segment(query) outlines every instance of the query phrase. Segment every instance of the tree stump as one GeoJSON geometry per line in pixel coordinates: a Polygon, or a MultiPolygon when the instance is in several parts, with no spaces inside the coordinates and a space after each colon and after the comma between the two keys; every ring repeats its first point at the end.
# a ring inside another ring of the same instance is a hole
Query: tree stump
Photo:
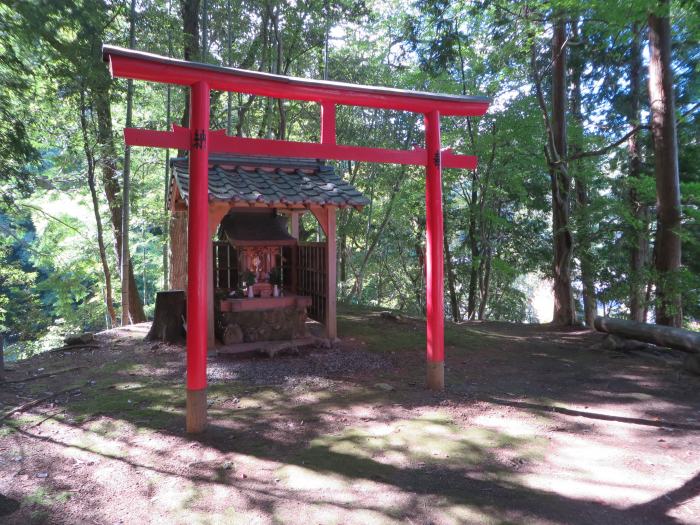
{"type": "Polygon", "coordinates": [[[158,340],[170,343],[179,344],[184,342],[185,330],[183,320],[186,314],[186,298],[184,290],[171,290],[157,293],[155,308],[154,319],[146,340],[151,341],[158,340]]]}

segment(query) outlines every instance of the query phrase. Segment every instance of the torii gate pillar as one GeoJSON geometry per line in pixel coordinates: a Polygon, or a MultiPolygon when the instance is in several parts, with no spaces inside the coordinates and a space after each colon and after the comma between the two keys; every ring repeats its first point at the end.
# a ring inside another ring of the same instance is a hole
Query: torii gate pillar
{"type": "Polygon", "coordinates": [[[441,163],[440,113],[436,110],[425,114],[425,134],[427,159],[426,166],[426,298],[427,336],[427,387],[432,390],[444,390],[444,285],[443,230],[441,163]]]}
{"type": "Polygon", "coordinates": [[[190,153],[189,157],[190,169],[188,229],[188,275],[187,298],[187,386],[186,409],[186,431],[192,433],[202,432],[206,426],[207,412],[206,390],[207,386],[206,367],[208,335],[207,315],[208,311],[207,298],[209,269],[207,264],[209,242],[208,162],[210,107],[210,89],[207,81],[198,81],[190,87],[190,153]]]}

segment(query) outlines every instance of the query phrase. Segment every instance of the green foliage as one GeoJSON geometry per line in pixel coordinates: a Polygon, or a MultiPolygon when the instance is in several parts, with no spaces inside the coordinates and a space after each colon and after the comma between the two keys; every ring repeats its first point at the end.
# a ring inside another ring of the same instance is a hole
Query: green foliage
{"type": "Polygon", "coordinates": [[[31,179],[33,169],[37,167],[39,155],[30,139],[26,122],[31,122],[34,118],[26,110],[28,99],[27,94],[31,79],[27,71],[28,61],[22,50],[21,43],[13,36],[17,34],[17,21],[11,9],[0,5],[0,42],[0,199],[6,203],[11,202],[16,194],[26,195],[32,188],[31,179]]]}
{"type": "Polygon", "coordinates": [[[0,257],[4,262],[0,267],[0,330],[9,334],[20,340],[33,339],[42,333],[46,322],[46,318],[43,309],[36,287],[37,273],[24,269],[19,262],[10,260],[10,249],[6,247],[0,247],[0,257]]]}

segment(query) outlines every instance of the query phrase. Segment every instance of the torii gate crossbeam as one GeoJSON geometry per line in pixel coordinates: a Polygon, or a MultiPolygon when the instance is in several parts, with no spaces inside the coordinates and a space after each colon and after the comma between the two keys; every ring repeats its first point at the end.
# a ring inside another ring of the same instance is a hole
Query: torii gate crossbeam
{"type": "Polygon", "coordinates": [[[190,129],[174,126],[170,132],[127,128],[125,132],[126,143],[133,146],[148,146],[189,150],[190,176],[188,227],[187,343],[187,395],[186,426],[188,432],[202,432],[206,425],[207,282],[208,192],[208,153],[230,153],[331,159],[420,165],[426,167],[426,253],[427,385],[432,390],[444,389],[444,302],[442,185],[441,174],[442,167],[475,169],[477,157],[453,154],[450,150],[441,150],[440,116],[482,116],[491,102],[483,97],[448,95],[289,77],[185,61],[113,46],[103,46],[103,59],[109,63],[111,76],[186,86],[190,87],[190,129]],[[291,100],[313,101],[321,105],[321,143],[315,143],[230,137],[221,130],[209,130],[211,89],[238,92],[291,100]],[[360,106],[423,113],[425,120],[425,149],[397,150],[340,145],[336,141],[336,105],[360,106]]]}

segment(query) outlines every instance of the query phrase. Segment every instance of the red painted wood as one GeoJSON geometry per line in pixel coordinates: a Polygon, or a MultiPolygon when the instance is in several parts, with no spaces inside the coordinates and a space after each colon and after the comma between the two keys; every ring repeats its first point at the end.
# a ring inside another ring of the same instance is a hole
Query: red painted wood
{"type": "Polygon", "coordinates": [[[188,217],[188,282],[187,307],[187,390],[202,390],[207,386],[206,373],[207,341],[208,334],[207,317],[207,276],[209,275],[207,261],[209,229],[208,174],[208,160],[210,105],[210,89],[206,82],[198,82],[191,87],[191,112],[190,119],[191,127],[189,148],[190,152],[189,210],[188,217]]]}
{"type": "Polygon", "coordinates": [[[260,297],[252,298],[246,298],[226,299],[221,301],[221,311],[227,311],[237,312],[244,311],[256,311],[282,308],[291,306],[308,307],[312,304],[312,298],[308,296],[287,295],[283,297],[270,297],[264,298],[260,297]]]}
{"type": "MultiPolygon", "coordinates": [[[[316,143],[235,137],[226,136],[224,130],[210,131],[209,140],[209,153],[232,153],[244,155],[257,155],[297,157],[301,158],[347,160],[415,165],[425,166],[426,161],[426,150],[421,148],[410,150],[395,150],[354,146],[338,145],[334,143],[316,143]]],[[[180,149],[189,149],[189,129],[174,125],[172,132],[128,128],[124,129],[126,144],[134,146],[158,147],[180,149]]],[[[452,154],[451,150],[445,150],[442,154],[444,168],[476,169],[478,159],[474,156],[452,154]]]]}
{"type": "Polygon", "coordinates": [[[172,131],[162,131],[134,128],[124,128],[124,136],[126,144],[132,146],[157,147],[185,150],[189,149],[190,143],[190,129],[174,125],[172,131]]]}
{"type": "Polygon", "coordinates": [[[306,79],[200,64],[137,51],[104,45],[103,56],[109,63],[112,76],[188,86],[200,81],[207,81],[211,89],[253,94],[283,99],[302,100],[426,113],[436,109],[444,115],[467,116],[479,116],[485,114],[490,102],[487,98],[437,94],[380,87],[348,84],[338,82],[306,79]]]}
{"type": "Polygon", "coordinates": [[[474,156],[453,154],[451,149],[442,150],[441,157],[442,157],[441,164],[441,168],[453,168],[468,169],[472,170],[477,168],[478,162],[478,157],[474,156]]]}
{"type": "Polygon", "coordinates": [[[229,137],[222,133],[212,133],[212,143],[213,151],[224,153],[233,153],[245,155],[257,155],[280,156],[307,158],[319,158],[341,160],[352,160],[370,162],[384,162],[389,163],[423,165],[424,159],[419,151],[409,151],[326,144],[275,140],[269,139],[256,139],[237,137],[229,137]]]}
{"type": "Polygon", "coordinates": [[[425,115],[425,129],[427,152],[426,183],[426,307],[427,319],[427,360],[433,362],[444,362],[444,283],[442,190],[441,171],[440,130],[440,112],[433,111],[425,115]]]}
{"type": "Polygon", "coordinates": [[[311,207],[311,211],[321,227],[325,235],[328,236],[329,234],[328,217],[325,209],[321,207],[311,207]]]}

